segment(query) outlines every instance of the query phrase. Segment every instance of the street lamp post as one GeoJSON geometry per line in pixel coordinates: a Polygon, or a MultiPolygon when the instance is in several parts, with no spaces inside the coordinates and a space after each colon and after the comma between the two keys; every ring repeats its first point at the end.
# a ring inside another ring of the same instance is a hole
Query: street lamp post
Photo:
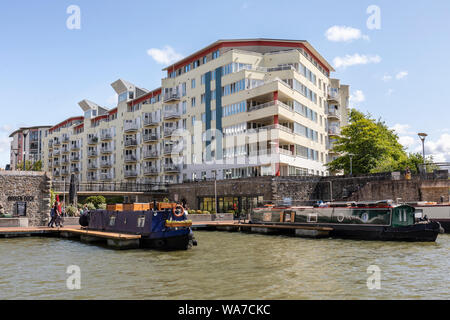
{"type": "Polygon", "coordinates": [[[418,135],[422,142],[423,152],[423,163],[425,172],[426,172],[426,168],[425,155],[425,151],[424,144],[425,140],[428,135],[425,133],[418,133],[418,135]]]}
{"type": "Polygon", "coordinates": [[[352,176],[352,159],[355,155],[356,154],[348,153],[348,155],[350,159],[350,176],[352,176]]]}
{"type": "Polygon", "coordinates": [[[22,134],[23,134],[23,159],[22,170],[25,171],[26,171],[26,138],[29,132],[28,130],[24,130],[22,134]]]}

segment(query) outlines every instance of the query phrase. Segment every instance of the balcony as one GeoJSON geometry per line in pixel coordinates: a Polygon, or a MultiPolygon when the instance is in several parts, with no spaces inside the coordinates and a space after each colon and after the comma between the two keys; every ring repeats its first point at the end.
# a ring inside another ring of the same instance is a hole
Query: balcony
{"type": "Polygon", "coordinates": [[[153,167],[144,167],[144,174],[147,175],[157,175],[159,174],[159,170],[157,168],[153,167]]]}
{"type": "Polygon", "coordinates": [[[282,107],[290,111],[293,111],[293,108],[280,101],[271,101],[269,102],[253,106],[248,107],[247,113],[248,112],[250,112],[266,108],[274,106],[277,106],[282,107]]]}
{"type": "Polygon", "coordinates": [[[53,146],[60,146],[61,144],[62,143],[58,140],[55,140],[53,144],[53,146]]]}
{"type": "Polygon", "coordinates": [[[53,152],[49,151],[48,156],[50,158],[52,158],[53,154],[53,152]]]}
{"type": "Polygon", "coordinates": [[[70,150],[72,151],[76,151],[80,150],[80,144],[71,144],[70,150]]]}
{"type": "Polygon", "coordinates": [[[104,181],[110,181],[112,180],[112,176],[113,175],[109,174],[102,173],[101,176],[101,180],[104,181]]]}
{"type": "Polygon", "coordinates": [[[181,117],[181,112],[177,110],[165,110],[163,114],[164,120],[173,120],[180,119],[181,117]]]}
{"type": "Polygon", "coordinates": [[[138,176],[137,171],[135,170],[125,170],[124,173],[125,178],[134,178],[138,176]]]}
{"type": "Polygon", "coordinates": [[[89,163],[88,165],[88,169],[91,170],[96,170],[98,169],[98,165],[95,163],[89,163]]]}
{"type": "Polygon", "coordinates": [[[127,147],[135,147],[139,144],[137,144],[137,140],[135,139],[128,139],[130,140],[125,140],[124,144],[126,148],[127,147]]]}
{"type": "Polygon", "coordinates": [[[101,161],[100,167],[101,166],[103,168],[107,168],[112,167],[112,161],[101,161]]]}
{"type": "Polygon", "coordinates": [[[91,136],[93,137],[88,137],[88,144],[92,145],[97,144],[99,139],[98,138],[97,136],[91,136]]]}
{"type": "Polygon", "coordinates": [[[60,150],[54,150],[53,152],[53,156],[56,157],[60,155],[60,150]]]}
{"type": "Polygon", "coordinates": [[[53,148],[53,140],[50,140],[48,143],[49,148],[53,148]]]}
{"type": "Polygon", "coordinates": [[[174,146],[172,145],[168,146],[165,146],[164,149],[164,155],[168,155],[172,154],[172,153],[174,150],[174,146]]]}
{"type": "Polygon", "coordinates": [[[176,88],[170,88],[169,91],[164,93],[163,97],[163,101],[166,102],[175,102],[180,100],[181,98],[181,93],[178,87],[174,87],[176,88]]]}
{"type": "Polygon", "coordinates": [[[67,169],[62,169],[61,171],[61,175],[64,176],[70,175],[69,174],[69,170],[67,169]]]}
{"type": "Polygon", "coordinates": [[[62,141],[63,144],[66,144],[70,142],[70,138],[67,136],[63,136],[62,141]]]}
{"type": "Polygon", "coordinates": [[[101,148],[101,153],[106,154],[112,153],[113,151],[111,147],[109,146],[105,146],[101,148]]]}
{"type": "Polygon", "coordinates": [[[70,172],[76,174],[78,174],[80,171],[81,170],[77,167],[71,167],[70,172]]]}
{"type": "Polygon", "coordinates": [[[98,155],[98,151],[96,150],[89,150],[88,153],[88,157],[97,157],[98,155]]]}
{"type": "Polygon", "coordinates": [[[58,161],[54,161],[53,164],[54,167],[59,167],[60,166],[60,162],[58,161]]]}
{"type": "Polygon", "coordinates": [[[140,128],[139,127],[137,123],[125,123],[124,126],[124,132],[129,132],[136,131],[140,128]]]}
{"type": "Polygon", "coordinates": [[[76,162],[80,161],[80,156],[78,155],[72,155],[70,158],[71,162],[76,162]]]}
{"type": "Polygon", "coordinates": [[[339,90],[335,88],[331,88],[329,92],[328,93],[328,100],[331,101],[339,102],[340,98],[339,90]]]}
{"type": "Polygon", "coordinates": [[[60,171],[56,170],[58,171],[54,171],[53,174],[54,177],[59,177],[60,175],[60,171]]]}
{"type": "Polygon", "coordinates": [[[159,123],[159,121],[158,121],[152,117],[144,117],[144,126],[151,126],[158,125],[159,123]]]}
{"type": "Polygon", "coordinates": [[[331,136],[339,136],[341,133],[341,128],[339,127],[329,127],[328,130],[328,134],[331,136]]]}
{"type": "Polygon", "coordinates": [[[69,153],[69,148],[67,146],[63,146],[61,149],[61,151],[64,155],[65,154],[69,153]]]}
{"type": "Polygon", "coordinates": [[[87,181],[91,182],[96,181],[98,181],[98,179],[97,175],[91,175],[87,176],[87,181]]]}
{"type": "Polygon", "coordinates": [[[68,158],[65,158],[61,160],[61,164],[64,165],[68,165],[69,163],[69,162],[68,158]]]}
{"type": "Polygon", "coordinates": [[[146,159],[159,158],[160,154],[158,150],[146,150],[144,153],[144,159],[146,159]]]}
{"type": "Polygon", "coordinates": [[[152,133],[150,134],[144,134],[143,137],[143,141],[146,142],[157,142],[159,139],[157,134],[156,133],[152,133]]]}
{"type": "Polygon", "coordinates": [[[179,129],[177,128],[165,128],[164,131],[164,137],[168,137],[172,136],[173,133],[177,130],[179,129]]]}
{"type": "Polygon", "coordinates": [[[179,173],[180,171],[180,167],[172,164],[168,164],[164,165],[164,172],[167,173],[179,173]]]}
{"type": "Polygon", "coordinates": [[[136,155],[132,154],[131,155],[129,154],[127,155],[125,155],[125,157],[124,161],[127,163],[137,162],[137,158],[136,155]]]}
{"type": "Polygon", "coordinates": [[[104,141],[111,140],[112,138],[112,133],[110,132],[102,132],[101,135],[101,140],[104,141]]]}
{"type": "Polygon", "coordinates": [[[334,109],[332,110],[328,109],[327,112],[328,118],[331,120],[340,120],[340,112],[338,110],[334,109]]]}

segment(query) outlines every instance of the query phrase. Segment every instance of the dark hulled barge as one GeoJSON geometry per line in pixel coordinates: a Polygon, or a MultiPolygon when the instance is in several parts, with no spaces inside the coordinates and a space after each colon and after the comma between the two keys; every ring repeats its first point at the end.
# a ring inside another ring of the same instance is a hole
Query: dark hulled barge
{"type": "Polygon", "coordinates": [[[251,223],[271,225],[288,225],[321,228],[326,227],[331,229],[329,237],[360,240],[408,241],[425,242],[434,242],[442,229],[438,222],[426,220],[416,214],[414,207],[407,205],[393,205],[391,201],[383,201],[372,203],[332,203],[310,207],[279,207],[271,205],[253,209],[251,215],[251,223]]]}
{"type": "Polygon", "coordinates": [[[145,248],[151,248],[165,250],[186,250],[197,244],[191,229],[192,222],[186,218],[185,210],[180,206],[173,205],[168,208],[154,210],[150,209],[143,211],[129,211],[125,210],[121,211],[99,210],[91,211],[86,215],[80,218],[80,225],[84,227],[88,230],[140,235],[140,247],[145,248]]]}

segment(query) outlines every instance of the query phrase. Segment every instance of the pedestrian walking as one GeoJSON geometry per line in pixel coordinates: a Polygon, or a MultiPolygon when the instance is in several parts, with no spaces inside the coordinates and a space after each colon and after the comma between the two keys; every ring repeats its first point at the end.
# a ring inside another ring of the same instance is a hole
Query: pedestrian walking
{"type": "Polygon", "coordinates": [[[50,214],[51,218],[50,222],[48,223],[48,227],[49,227],[53,228],[56,221],[56,203],[52,206],[50,214]]]}

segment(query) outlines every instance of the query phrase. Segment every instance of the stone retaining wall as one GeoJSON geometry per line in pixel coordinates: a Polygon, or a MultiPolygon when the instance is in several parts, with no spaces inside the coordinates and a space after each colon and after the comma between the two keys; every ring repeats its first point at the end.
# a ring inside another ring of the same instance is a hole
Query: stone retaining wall
{"type": "Polygon", "coordinates": [[[0,171],[0,203],[4,208],[6,214],[11,214],[17,217],[17,204],[20,203],[26,205],[26,214],[25,218],[28,218],[28,226],[42,226],[46,224],[49,219],[50,213],[50,199],[51,179],[49,175],[44,172],[12,171],[0,171]]]}

